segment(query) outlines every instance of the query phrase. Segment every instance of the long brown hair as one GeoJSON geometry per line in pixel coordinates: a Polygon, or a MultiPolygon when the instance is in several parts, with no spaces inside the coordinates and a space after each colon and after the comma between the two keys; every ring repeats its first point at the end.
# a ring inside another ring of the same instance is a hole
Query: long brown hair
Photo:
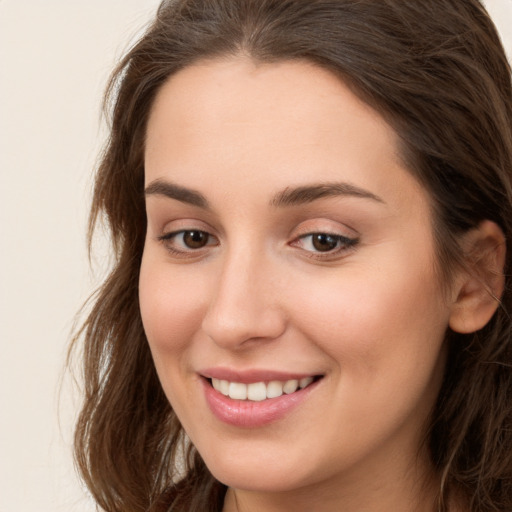
{"type": "Polygon", "coordinates": [[[439,268],[446,280],[462,255],[457,237],[487,218],[499,224],[507,239],[506,287],[498,311],[485,328],[471,335],[448,334],[449,354],[444,381],[426,438],[433,462],[442,478],[437,509],[448,510],[448,497],[453,491],[465,497],[470,512],[512,511],[512,312],[510,274],[512,251],[512,108],[511,71],[495,28],[479,0],[179,0],[163,2],[152,25],[119,65],[110,84],[105,102],[112,114],[110,137],[97,172],[90,221],[90,237],[100,216],[106,217],[116,258],[113,270],[92,300],[92,308],[73,344],[82,340],[85,398],[75,433],[76,462],[85,481],[100,507],[108,512],[129,512],[154,510],[219,511],[226,488],[211,476],[194,447],[187,443],[182,428],[160,387],[141,323],[138,300],[138,279],[146,226],[144,198],[144,146],[147,118],[156,94],[168,77],[197,60],[244,53],[261,62],[306,59],[337,74],[356,94],[383,115],[401,138],[402,154],[410,170],[429,191],[433,206],[439,268]]]}

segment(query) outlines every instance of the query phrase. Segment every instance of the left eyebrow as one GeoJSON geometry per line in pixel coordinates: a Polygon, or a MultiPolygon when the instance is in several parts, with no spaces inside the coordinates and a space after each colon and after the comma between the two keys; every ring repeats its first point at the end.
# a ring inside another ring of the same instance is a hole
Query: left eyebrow
{"type": "Polygon", "coordinates": [[[385,204],[385,202],[378,196],[369,191],[349,183],[343,182],[337,182],[333,183],[323,183],[304,186],[300,186],[292,188],[288,187],[284,190],[276,195],[271,201],[271,206],[280,207],[292,206],[310,203],[319,199],[327,197],[340,196],[347,196],[368,199],[385,204]]]}

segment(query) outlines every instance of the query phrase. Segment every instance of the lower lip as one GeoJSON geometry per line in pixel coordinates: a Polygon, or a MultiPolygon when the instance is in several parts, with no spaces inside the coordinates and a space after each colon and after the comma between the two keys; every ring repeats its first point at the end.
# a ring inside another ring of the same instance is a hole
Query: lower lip
{"type": "Polygon", "coordinates": [[[240,400],[235,400],[225,396],[214,389],[206,379],[201,379],[202,381],[207,403],[215,417],[225,423],[238,427],[252,428],[261,427],[279,420],[289,414],[305,400],[313,389],[317,387],[319,381],[314,382],[305,388],[288,395],[284,394],[279,397],[260,401],[240,400]]]}

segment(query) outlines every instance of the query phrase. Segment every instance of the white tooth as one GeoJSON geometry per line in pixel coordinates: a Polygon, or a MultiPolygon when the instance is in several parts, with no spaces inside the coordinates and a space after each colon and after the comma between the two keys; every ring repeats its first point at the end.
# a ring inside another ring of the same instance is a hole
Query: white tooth
{"type": "Polygon", "coordinates": [[[223,395],[228,396],[229,396],[229,382],[226,380],[220,380],[220,388],[219,390],[223,395]]]}
{"type": "Polygon", "coordinates": [[[267,398],[275,398],[281,396],[283,393],[283,383],[279,381],[271,381],[267,384],[266,389],[266,394],[267,398]]]}
{"type": "Polygon", "coordinates": [[[298,389],[299,381],[295,379],[291,380],[286,381],[283,387],[283,392],[287,394],[290,394],[294,392],[298,389]]]}
{"type": "Polygon", "coordinates": [[[312,383],[313,381],[313,377],[307,377],[300,379],[299,386],[302,389],[306,387],[312,383]]]}
{"type": "Polygon", "coordinates": [[[233,399],[242,400],[246,400],[247,398],[247,385],[242,383],[231,382],[230,384],[229,382],[229,397],[233,399]]]}
{"type": "Polygon", "coordinates": [[[259,382],[257,383],[252,383],[247,386],[247,399],[254,401],[261,401],[266,399],[266,386],[264,382],[259,382]]]}
{"type": "Polygon", "coordinates": [[[220,391],[220,380],[215,378],[212,378],[212,385],[215,390],[220,391]]]}

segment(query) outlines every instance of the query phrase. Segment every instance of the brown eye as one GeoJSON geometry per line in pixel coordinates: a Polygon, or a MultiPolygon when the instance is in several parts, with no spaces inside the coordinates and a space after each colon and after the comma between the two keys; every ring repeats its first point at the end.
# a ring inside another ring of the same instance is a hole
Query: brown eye
{"type": "Polygon", "coordinates": [[[318,259],[340,258],[348,254],[349,250],[357,245],[360,239],[356,238],[350,238],[342,235],[323,232],[316,232],[303,235],[291,243],[291,245],[299,248],[308,253],[310,257],[318,259]]]}
{"type": "Polygon", "coordinates": [[[218,239],[213,235],[206,231],[195,229],[185,229],[164,234],[158,238],[164,247],[172,256],[180,258],[195,257],[205,256],[203,249],[208,249],[219,245],[218,239]]]}
{"type": "Polygon", "coordinates": [[[187,248],[194,249],[199,249],[204,247],[208,244],[209,240],[209,234],[203,231],[195,230],[191,231],[187,231],[183,232],[183,243],[187,248]]]}
{"type": "Polygon", "coordinates": [[[323,233],[318,233],[311,235],[312,237],[311,243],[312,243],[313,248],[320,252],[325,252],[335,250],[339,242],[340,237],[327,234],[323,233]]]}

